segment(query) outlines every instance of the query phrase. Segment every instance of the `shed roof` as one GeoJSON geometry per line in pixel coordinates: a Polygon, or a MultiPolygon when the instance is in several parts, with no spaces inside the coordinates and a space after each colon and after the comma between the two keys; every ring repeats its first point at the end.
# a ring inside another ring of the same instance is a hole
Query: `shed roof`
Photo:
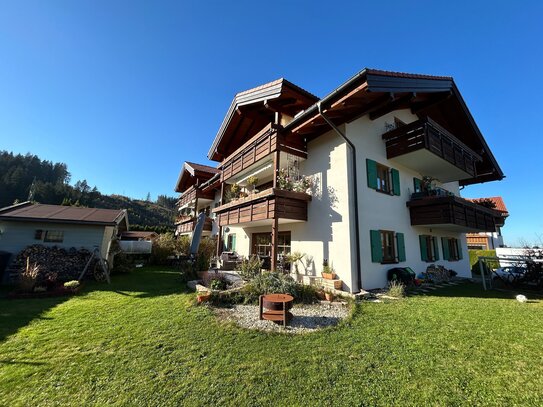
{"type": "Polygon", "coordinates": [[[127,218],[127,213],[125,209],[106,209],[40,204],[33,204],[30,202],[25,202],[0,209],[0,220],[15,221],[28,221],[43,222],[66,223],[89,225],[96,225],[113,226],[119,224],[122,220],[127,218]]]}

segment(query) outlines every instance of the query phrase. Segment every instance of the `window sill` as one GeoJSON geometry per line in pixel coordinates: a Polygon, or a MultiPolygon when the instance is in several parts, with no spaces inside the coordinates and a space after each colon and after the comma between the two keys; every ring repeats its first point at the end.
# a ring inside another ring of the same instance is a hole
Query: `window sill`
{"type": "Polygon", "coordinates": [[[388,261],[381,261],[381,264],[397,264],[400,262],[395,260],[390,260],[388,261]]]}

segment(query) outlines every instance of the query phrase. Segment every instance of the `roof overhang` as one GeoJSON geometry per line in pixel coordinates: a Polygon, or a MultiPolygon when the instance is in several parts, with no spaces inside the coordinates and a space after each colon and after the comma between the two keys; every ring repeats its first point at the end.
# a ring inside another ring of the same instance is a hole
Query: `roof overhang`
{"type": "Polygon", "coordinates": [[[175,192],[181,193],[185,191],[192,186],[200,183],[205,182],[213,177],[221,171],[218,170],[211,167],[193,163],[185,162],[181,170],[176,183],[175,192]]]}
{"type": "MultiPolygon", "coordinates": [[[[367,115],[373,120],[395,110],[408,109],[420,117],[428,116],[453,133],[464,143],[483,158],[477,165],[477,176],[459,181],[461,185],[466,185],[503,179],[503,173],[475,122],[456,85],[451,77],[410,74],[382,71],[366,68],[355,75],[320,101],[322,111],[336,126],[353,121],[360,117],[367,115]]],[[[317,103],[295,117],[284,129],[300,135],[310,140],[330,130],[329,126],[319,113],[317,103]]]]}
{"type": "Polygon", "coordinates": [[[208,153],[208,159],[216,161],[220,161],[230,154],[246,140],[274,120],[276,113],[280,113],[293,117],[298,113],[315,103],[319,98],[288,81],[282,78],[277,80],[237,94],[234,98],[219,129],[208,153]]]}

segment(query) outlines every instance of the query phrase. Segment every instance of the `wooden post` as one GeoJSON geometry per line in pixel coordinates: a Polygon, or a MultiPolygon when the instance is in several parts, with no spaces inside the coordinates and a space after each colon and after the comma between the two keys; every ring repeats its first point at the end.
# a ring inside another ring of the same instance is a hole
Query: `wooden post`
{"type": "Polygon", "coordinates": [[[274,171],[273,184],[273,188],[277,188],[277,178],[279,173],[280,167],[280,151],[276,150],[274,154],[274,171]]]}
{"type": "Polygon", "coordinates": [[[219,226],[218,229],[217,241],[217,245],[216,252],[217,258],[219,258],[222,251],[222,236],[223,230],[222,226],[219,226]]]}
{"type": "Polygon", "coordinates": [[[273,222],[272,224],[271,247],[271,271],[276,271],[277,267],[278,247],[278,236],[279,230],[278,232],[279,225],[277,216],[274,214],[273,222]]]}

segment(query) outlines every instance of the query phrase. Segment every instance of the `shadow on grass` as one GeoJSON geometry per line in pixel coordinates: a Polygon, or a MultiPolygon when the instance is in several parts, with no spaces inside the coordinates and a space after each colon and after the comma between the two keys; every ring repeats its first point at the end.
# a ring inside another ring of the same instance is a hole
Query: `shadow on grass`
{"type": "Polygon", "coordinates": [[[426,296],[431,297],[466,297],[477,298],[500,299],[508,300],[515,299],[516,296],[520,294],[525,295],[529,300],[528,302],[536,303],[543,300],[543,293],[523,290],[505,289],[490,289],[484,290],[481,283],[463,283],[463,284],[441,288],[437,288],[425,293],[426,296]]]}
{"type": "Polygon", "coordinates": [[[188,292],[186,285],[181,279],[180,272],[171,267],[147,267],[149,268],[136,269],[131,272],[112,276],[112,280],[111,284],[91,282],[85,287],[84,294],[95,291],[109,291],[124,296],[138,298],[148,298],[183,293],[188,292]]]}
{"type": "Polygon", "coordinates": [[[70,298],[65,296],[61,297],[38,298],[32,299],[7,299],[4,294],[7,295],[8,289],[2,289],[2,298],[0,298],[0,342],[2,342],[9,336],[13,334],[23,327],[27,325],[32,321],[36,319],[52,319],[41,315],[49,310],[62,303],[70,298]]]}
{"type": "MultiPolygon", "coordinates": [[[[185,285],[181,280],[179,272],[172,268],[164,267],[154,268],[137,269],[129,273],[113,275],[111,284],[97,282],[93,281],[87,282],[77,297],[84,297],[91,292],[100,291],[108,291],[120,295],[138,298],[148,298],[188,292],[185,285]]],[[[6,297],[10,289],[4,286],[0,292],[0,343],[8,337],[33,321],[39,319],[52,319],[43,315],[48,311],[73,297],[57,297],[22,299],[7,299],[6,297]]]]}

